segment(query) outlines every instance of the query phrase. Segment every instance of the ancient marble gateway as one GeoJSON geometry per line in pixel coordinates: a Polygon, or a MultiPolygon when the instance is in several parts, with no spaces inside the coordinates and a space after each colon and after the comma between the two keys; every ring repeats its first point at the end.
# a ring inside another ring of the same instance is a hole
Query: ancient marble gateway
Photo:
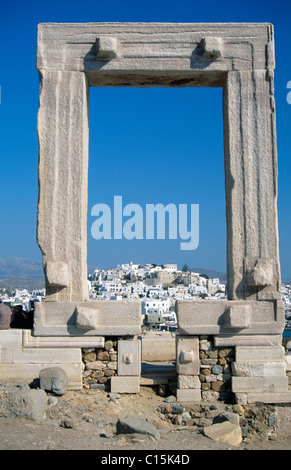
{"type": "MultiPolygon", "coordinates": [[[[164,23],[111,23],[59,24],[50,23],[38,25],[37,66],[40,79],[40,102],[38,116],[39,154],[39,191],[37,240],[42,252],[46,284],[46,302],[37,305],[34,330],[31,337],[25,340],[32,346],[55,341],[55,347],[66,345],[82,348],[82,344],[100,344],[106,336],[115,335],[136,341],[140,330],[140,305],[137,301],[89,302],[87,282],[87,233],[88,115],[90,86],[187,87],[223,87],[224,149],[227,238],[227,277],[228,301],[178,301],[177,372],[181,375],[199,378],[199,356],[197,344],[200,335],[210,335],[215,346],[230,346],[236,349],[236,357],[232,372],[232,390],[238,402],[263,401],[269,403],[290,401],[282,341],[284,314],[280,291],[280,271],[278,245],[277,202],[277,159],[274,91],[274,36],[272,24],[263,23],[172,24],[164,23]]],[[[140,348],[131,345],[128,352],[124,343],[121,377],[140,375],[140,369],[126,373],[132,366],[130,359],[140,348]]],[[[201,400],[201,392],[197,387],[197,379],[194,386],[177,390],[177,397],[186,400],[201,400]]]]}

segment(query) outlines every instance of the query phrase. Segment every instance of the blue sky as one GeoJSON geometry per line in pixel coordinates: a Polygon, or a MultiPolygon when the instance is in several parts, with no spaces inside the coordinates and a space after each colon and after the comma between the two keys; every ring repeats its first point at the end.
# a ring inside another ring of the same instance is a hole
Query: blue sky
{"type": "MultiPolygon", "coordinates": [[[[134,88],[91,88],[90,125],[88,227],[88,263],[101,267],[108,267],[131,260],[138,263],[177,263],[180,268],[184,264],[222,271],[226,271],[226,248],[222,116],[222,89],[200,88],[173,89],[159,88],[142,89],[134,88]],[[144,209],[146,204],[200,204],[200,246],[195,251],[180,251],[180,240],[95,240],[91,235],[92,218],[90,214],[93,204],[106,203],[113,209],[113,197],[121,194],[124,204],[137,203],[144,209]]],[[[41,260],[41,254],[36,242],[36,220],[38,185],[37,177],[38,145],[36,126],[38,103],[38,74],[36,68],[36,40],[37,24],[41,22],[269,22],[274,23],[276,55],[275,86],[279,171],[279,195],[278,200],[280,251],[282,278],[291,280],[290,219],[291,187],[291,105],[287,101],[287,84],[291,79],[291,5],[284,0],[273,1],[213,1],[204,2],[164,0],[114,0],[110,2],[87,0],[86,2],[55,0],[48,2],[13,0],[1,3],[0,30],[0,78],[1,94],[0,117],[0,143],[1,173],[0,195],[1,207],[0,257],[12,255],[41,260]]]]}

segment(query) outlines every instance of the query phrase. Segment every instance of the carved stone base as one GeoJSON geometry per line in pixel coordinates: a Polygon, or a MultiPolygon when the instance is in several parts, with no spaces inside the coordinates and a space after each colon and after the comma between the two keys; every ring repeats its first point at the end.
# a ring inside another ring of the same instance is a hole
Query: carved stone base
{"type": "Polygon", "coordinates": [[[37,303],[35,308],[34,331],[35,336],[119,336],[131,336],[141,334],[141,302],[132,300],[123,300],[121,301],[107,301],[85,302],[74,303],[72,302],[51,302],[37,303]]]}

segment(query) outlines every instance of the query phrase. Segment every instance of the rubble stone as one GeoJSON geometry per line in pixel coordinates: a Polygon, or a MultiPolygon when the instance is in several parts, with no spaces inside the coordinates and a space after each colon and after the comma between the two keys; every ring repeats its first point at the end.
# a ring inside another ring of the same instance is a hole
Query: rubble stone
{"type": "Polygon", "coordinates": [[[58,395],[64,395],[67,391],[68,382],[68,378],[66,372],[62,368],[58,367],[52,367],[50,368],[46,368],[41,370],[39,374],[40,386],[41,389],[52,392],[58,395]]]}

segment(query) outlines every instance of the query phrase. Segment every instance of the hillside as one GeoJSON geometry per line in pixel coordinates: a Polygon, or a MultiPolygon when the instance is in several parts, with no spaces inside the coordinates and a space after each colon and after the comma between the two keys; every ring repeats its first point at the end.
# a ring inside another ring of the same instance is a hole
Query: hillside
{"type": "MultiPolygon", "coordinates": [[[[0,287],[17,288],[38,289],[44,287],[44,275],[41,261],[13,256],[9,256],[0,258],[0,287]]],[[[226,273],[221,272],[205,268],[195,267],[191,268],[193,272],[197,272],[208,275],[211,278],[219,278],[222,282],[226,281],[226,273]]],[[[95,267],[92,265],[88,265],[88,273],[93,272],[95,267]]]]}
{"type": "Polygon", "coordinates": [[[29,279],[42,278],[43,276],[43,272],[42,265],[41,261],[32,260],[24,258],[13,256],[6,257],[0,258],[0,279],[23,278],[29,279]]]}
{"type": "Polygon", "coordinates": [[[198,267],[195,267],[191,268],[191,271],[201,274],[205,274],[209,276],[209,278],[219,278],[221,282],[222,281],[226,281],[227,278],[226,273],[225,273],[218,271],[212,270],[205,268],[198,267]]]}

